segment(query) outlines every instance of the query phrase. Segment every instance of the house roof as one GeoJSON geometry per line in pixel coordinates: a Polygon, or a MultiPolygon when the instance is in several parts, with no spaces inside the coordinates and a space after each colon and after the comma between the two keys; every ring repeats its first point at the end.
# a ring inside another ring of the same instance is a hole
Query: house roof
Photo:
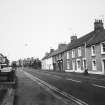
{"type": "Polygon", "coordinates": [[[63,48],[55,50],[56,51],[52,53],[51,56],[54,56],[58,54],[63,53],[67,48],[67,46],[64,46],[63,48]]]}
{"type": "Polygon", "coordinates": [[[89,47],[89,46],[97,44],[105,41],[105,29],[103,30],[98,32],[98,30],[93,37],[87,42],[87,47],[89,47]]]}
{"type": "Polygon", "coordinates": [[[42,60],[49,58],[56,55],[60,53],[62,53],[66,51],[71,50],[84,45],[86,42],[87,47],[91,46],[92,45],[99,44],[97,43],[104,42],[105,40],[105,29],[104,29],[100,31],[93,31],[77,39],[70,43],[66,46],[61,49],[58,49],[51,53],[50,53],[43,58],[42,60]]]}
{"type": "Polygon", "coordinates": [[[78,47],[82,46],[86,43],[87,43],[88,40],[92,38],[95,34],[95,32],[93,31],[77,39],[71,43],[68,44],[67,50],[71,50],[78,47]]]}
{"type": "Polygon", "coordinates": [[[62,49],[58,49],[53,52],[48,54],[49,55],[45,55],[45,57],[41,60],[47,59],[58,54],[65,52],[65,51],[73,49],[80,46],[84,45],[85,43],[86,42],[92,37],[95,35],[95,32],[93,31],[77,39],[71,43],[69,43],[66,47],[65,45],[62,49]]]}
{"type": "Polygon", "coordinates": [[[65,50],[66,52],[67,46],[64,46],[63,48],[55,50],[51,53],[50,52],[47,56],[46,54],[44,58],[42,58],[42,60],[47,59],[51,57],[64,52],[65,50]]]}
{"type": "Polygon", "coordinates": [[[42,59],[43,60],[49,58],[49,55],[51,54],[49,54],[45,55],[42,59]]]}

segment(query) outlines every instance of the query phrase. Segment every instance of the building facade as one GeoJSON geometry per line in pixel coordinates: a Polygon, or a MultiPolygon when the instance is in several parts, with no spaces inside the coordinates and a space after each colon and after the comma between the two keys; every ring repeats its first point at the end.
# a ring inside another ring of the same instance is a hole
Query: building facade
{"type": "MultiPolygon", "coordinates": [[[[85,69],[89,69],[88,70],[89,73],[100,74],[105,74],[105,31],[102,20],[95,20],[94,25],[94,30],[83,36],[79,38],[75,37],[77,36],[72,36],[71,38],[71,42],[65,46],[62,46],[58,47],[58,49],[51,53],[50,54],[49,58],[52,58],[52,62],[53,70],[60,71],[72,72],[76,72],[83,73],[85,69]]],[[[47,58],[46,60],[48,61],[47,58]]]]}
{"type": "Polygon", "coordinates": [[[53,66],[53,59],[51,55],[52,52],[48,53],[46,53],[45,57],[41,60],[42,64],[42,69],[45,70],[53,70],[54,69],[53,66]]]}
{"type": "Polygon", "coordinates": [[[95,35],[92,39],[87,42],[87,46],[86,50],[87,50],[86,56],[87,62],[87,67],[90,73],[101,74],[105,74],[105,31],[102,20],[96,20],[94,24],[95,24],[94,31],[95,31],[95,35]]]}

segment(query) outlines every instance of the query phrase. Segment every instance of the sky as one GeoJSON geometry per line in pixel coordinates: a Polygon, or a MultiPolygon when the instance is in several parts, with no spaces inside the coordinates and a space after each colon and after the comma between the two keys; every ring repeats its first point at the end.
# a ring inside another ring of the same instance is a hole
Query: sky
{"type": "MultiPolygon", "coordinates": [[[[45,53],[50,51],[51,48],[56,49],[57,49],[59,43],[66,43],[66,44],[70,42],[70,37],[73,35],[77,35],[78,38],[94,30],[94,23],[95,19],[99,19],[100,18],[105,19],[105,0],[0,0],[0,53],[2,53],[6,56],[11,60],[17,60],[21,58],[21,59],[29,57],[33,57],[41,59],[44,57],[45,53]]],[[[103,21],[104,23],[105,25],[105,21],[103,21]]]]}

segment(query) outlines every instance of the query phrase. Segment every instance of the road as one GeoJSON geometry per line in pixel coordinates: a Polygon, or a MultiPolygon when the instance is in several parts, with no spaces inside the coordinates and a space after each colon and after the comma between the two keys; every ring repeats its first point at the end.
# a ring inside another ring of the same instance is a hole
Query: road
{"type": "Polygon", "coordinates": [[[21,70],[22,69],[19,69],[17,70],[18,84],[16,92],[16,95],[14,103],[14,105],[77,105],[76,103],[72,101],[68,101],[66,98],[59,95],[54,92],[47,86],[42,83],[34,76],[29,73],[26,72],[21,70]]]}
{"type": "Polygon", "coordinates": [[[57,88],[58,91],[61,91],[61,93],[57,93],[58,95],[63,96],[67,98],[71,98],[70,97],[76,101],[89,105],[105,105],[105,98],[104,100],[105,94],[105,80],[103,79],[98,79],[94,78],[92,79],[88,77],[75,76],[71,75],[67,75],[67,73],[60,73],[44,71],[37,70],[26,68],[24,68],[24,72],[25,71],[45,82],[46,85],[46,82],[49,86],[49,84],[55,88],[57,88]],[[61,94],[64,93],[63,95],[61,94]]]}

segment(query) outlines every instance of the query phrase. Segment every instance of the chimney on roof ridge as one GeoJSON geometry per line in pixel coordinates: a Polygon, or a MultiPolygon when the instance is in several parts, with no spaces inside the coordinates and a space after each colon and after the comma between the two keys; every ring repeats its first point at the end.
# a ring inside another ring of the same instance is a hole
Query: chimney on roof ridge
{"type": "Polygon", "coordinates": [[[94,26],[94,30],[96,31],[100,31],[104,29],[103,22],[101,19],[97,20],[99,19],[95,19],[94,26]]]}
{"type": "Polygon", "coordinates": [[[54,52],[54,49],[50,49],[50,53],[54,52]]]}
{"type": "Polygon", "coordinates": [[[62,43],[60,44],[58,44],[58,49],[62,49],[67,45],[63,43],[62,43]]]}
{"type": "Polygon", "coordinates": [[[47,52],[46,51],[45,56],[48,56],[50,54],[47,52]]]}
{"type": "Polygon", "coordinates": [[[71,36],[70,40],[71,38],[71,43],[77,39],[77,37],[78,36],[75,35],[71,36]]]}

